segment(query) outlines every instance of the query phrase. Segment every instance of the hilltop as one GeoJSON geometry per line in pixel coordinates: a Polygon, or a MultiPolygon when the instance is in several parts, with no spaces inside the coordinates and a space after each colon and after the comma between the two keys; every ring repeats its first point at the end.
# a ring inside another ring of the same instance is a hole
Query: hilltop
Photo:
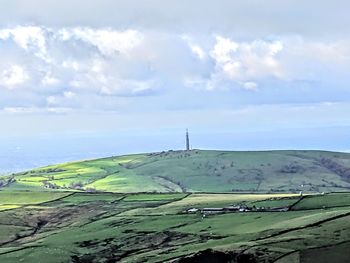
{"type": "Polygon", "coordinates": [[[193,150],[189,151],[172,151],[144,154],[118,156],[93,160],[89,160],[53,165],[24,172],[5,177],[0,182],[3,189],[16,190],[41,190],[46,189],[59,190],[81,190],[93,192],[98,191],[127,193],[138,192],[295,192],[304,191],[315,192],[348,191],[350,187],[350,154],[346,153],[319,151],[253,151],[249,152],[193,150]]]}

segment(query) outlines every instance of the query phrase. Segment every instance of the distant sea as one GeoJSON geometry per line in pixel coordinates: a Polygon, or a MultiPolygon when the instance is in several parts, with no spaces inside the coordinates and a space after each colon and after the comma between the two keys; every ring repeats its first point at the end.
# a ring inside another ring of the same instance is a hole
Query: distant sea
{"type": "Polygon", "coordinates": [[[164,135],[153,135],[147,136],[118,134],[120,135],[108,134],[97,135],[93,134],[85,134],[81,135],[73,134],[75,135],[51,136],[34,136],[22,138],[0,138],[0,174],[7,174],[26,170],[47,165],[78,160],[107,157],[111,156],[144,152],[149,152],[160,151],[170,149],[170,144],[166,141],[173,142],[171,146],[182,146],[182,136],[178,141],[164,137],[164,135]]]}

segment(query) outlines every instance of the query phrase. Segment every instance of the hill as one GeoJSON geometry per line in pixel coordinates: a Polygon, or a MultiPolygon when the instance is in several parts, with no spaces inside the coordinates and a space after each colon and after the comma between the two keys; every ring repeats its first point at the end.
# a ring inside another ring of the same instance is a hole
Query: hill
{"type": "Polygon", "coordinates": [[[350,154],[337,152],[315,151],[270,151],[242,152],[194,150],[190,151],[171,151],[156,153],[129,155],[67,163],[40,168],[1,178],[0,185],[5,190],[34,190],[53,189],[58,191],[81,190],[93,192],[101,191],[125,193],[140,192],[297,192],[301,191],[312,192],[323,192],[346,191],[350,190],[350,154]]]}
{"type": "Polygon", "coordinates": [[[72,262],[77,263],[92,262],[96,263],[115,262],[170,262],[174,263],[199,262],[221,262],[254,263],[259,262],[294,263],[347,262],[350,241],[350,154],[318,151],[292,151],[236,152],[191,150],[131,155],[81,161],[49,166],[3,177],[0,183],[0,262],[47,262],[51,263],[72,262]],[[301,190],[310,193],[299,194],[301,190]],[[320,193],[334,191],[339,193],[320,193]]]}

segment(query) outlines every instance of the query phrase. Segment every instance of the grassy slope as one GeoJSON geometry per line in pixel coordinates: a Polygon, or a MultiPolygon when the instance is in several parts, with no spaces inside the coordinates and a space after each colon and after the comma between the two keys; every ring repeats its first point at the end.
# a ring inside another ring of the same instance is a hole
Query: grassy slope
{"type": "Polygon", "coordinates": [[[313,151],[229,152],[195,150],[190,152],[172,152],[123,156],[55,165],[30,171],[15,175],[15,182],[0,189],[0,262],[106,262],[111,259],[123,262],[166,262],[210,248],[219,251],[243,251],[253,255],[261,262],[266,259],[280,263],[291,262],[317,262],[328,257],[341,260],[341,255],[350,248],[350,193],[313,194],[302,197],[289,193],[303,190],[312,192],[345,191],[350,189],[350,185],[346,176],[350,161],[350,154],[313,151]],[[244,202],[250,206],[278,207],[290,206],[291,212],[259,212],[210,215],[204,218],[199,214],[187,214],[182,212],[188,208],[221,207],[244,202]],[[214,194],[214,192],[248,191],[255,194],[214,194]],[[91,188],[109,193],[94,193],[80,192],[91,188]],[[48,183],[58,189],[44,188],[48,183]],[[153,191],[164,192],[160,194],[144,193],[153,191]],[[280,192],[272,194],[265,194],[261,192],[280,192]],[[174,193],[187,191],[195,193],[174,193]]]}
{"type": "MultiPolygon", "coordinates": [[[[217,207],[234,203],[246,203],[263,202],[272,208],[276,203],[277,198],[290,198],[294,200],[296,196],[285,194],[264,195],[260,194],[136,194],[96,193],[92,194],[82,193],[61,193],[49,196],[47,192],[37,192],[35,196],[26,203],[24,201],[28,196],[26,192],[18,192],[13,197],[13,203],[20,204],[20,208],[0,212],[0,262],[45,262],[49,263],[70,262],[106,262],[111,259],[121,262],[165,262],[209,248],[220,251],[245,251],[256,256],[260,263],[265,259],[289,262],[292,255],[298,262],[301,257],[307,262],[319,262],[312,260],[317,254],[324,253],[338,257],[349,249],[350,232],[350,202],[345,203],[341,200],[348,199],[348,193],[338,193],[336,198],[331,194],[322,196],[312,195],[305,198],[307,210],[300,207],[298,211],[280,212],[259,212],[210,215],[204,218],[199,214],[183,214],[183,210],[191,206],[200,207],[204,206],[217,207]],[[328,209],[319,209],[319,198],[329,199],[328,209]]],[[[0,199],[1,203],[9,203],[5,193],[0,199]]]]}
{"type": "Polygon", "coordinates": [[[297,192],[301,190],[318,192],[339,191],[345,191],[350,189],[349,179],[321,163],[320,160],[325,158],[341,166],[344,172],[350,165],[350,154],[318,151],[277,151],[255,152],[234,152],[193,150],[189,152],[180,151],[149,154],[143,154],[123,156],[55,165],[15,175],[16,181],[3,190],[38,190],[42,191],[44,182],[48,182],[61,190],[73,189],[80,185],[85,189],[92,188],[100,191],[123,192],[181,192],[185,191],[196,192],[230,192],[234,191],[261,192],[297,192]]]}

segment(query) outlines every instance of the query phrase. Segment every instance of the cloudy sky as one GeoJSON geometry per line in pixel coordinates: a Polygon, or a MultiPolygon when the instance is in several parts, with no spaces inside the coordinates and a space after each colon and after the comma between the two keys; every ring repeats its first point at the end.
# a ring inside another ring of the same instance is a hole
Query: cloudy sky
{"type": "Polygon", "coordinates": [[[349,82],[350,60],[350,4],[345,0],[322,1],[286,0],[218,0],[214,1],[192,0],[182,1],[144,0],[90,0],[51,1],[39,0],[0,0],[0,139],[20,140],[34,136],[71,137],[83,135],[97,138],[112,134],[125,143],[124,152],[133,151],[159,150],[163,147],[182,147],[183,138],[166,145],[161,144],[155,134],[161,134],[164,141],[182,136],[184,129],[188,127],[197,138],[196,147],[254,149],[285,148],[310,148],[343,150],[350,149],[349,136],[344,136],[344,130],[350,132],[350,91],[349,82]],[[152,148],[143,143],[138,147],[128,148],[129,141],[135,140],[135,136],[151,136],[148,143],[158,145],[152,148]]]}

